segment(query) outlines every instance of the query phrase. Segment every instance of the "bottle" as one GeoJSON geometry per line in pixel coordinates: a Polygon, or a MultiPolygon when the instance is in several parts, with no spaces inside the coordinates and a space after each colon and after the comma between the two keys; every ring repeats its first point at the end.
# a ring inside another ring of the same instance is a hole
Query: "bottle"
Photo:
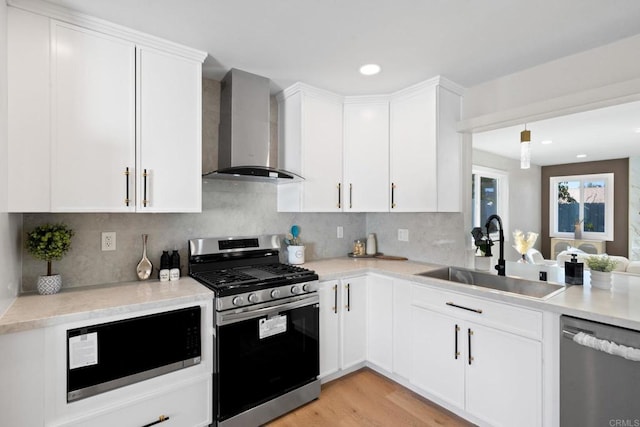
{"type": "Polygon", "coordinates": [[[366,254],[369,255],[375,255],[377,252],[377,246],[376,237],[375,233],[369,233],[367,238],[366,247],[366,254]]]}
{"type": "Polygon", "coordinates": [[[170,257],[168,251],[163,251],[161,256],[159,273],[159,277],[160,281],[167,281],[169,280],[170,270],[170,257]]]}
{"type": "Polygon", "coordinates": [[[577,254],[573,253],[575,254],[571,254],[572,260],[565,262],[565,283],[571,285],[583,285],[583,280],[584,264],[580,262],[577,262],[577,254]]]}
{"type": "Polygon", "coordinates": [[[180,258],[179,253],[177,249],[174,249],[171,255],[171,263],[170,276],[170,280],[178,280],[180,277],[180,258]]]}

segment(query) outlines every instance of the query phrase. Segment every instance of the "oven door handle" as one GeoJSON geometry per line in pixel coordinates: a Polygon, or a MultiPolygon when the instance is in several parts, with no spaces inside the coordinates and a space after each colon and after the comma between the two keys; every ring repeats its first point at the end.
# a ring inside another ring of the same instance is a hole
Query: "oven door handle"
{"type": "Polygon", "coordinates": [[[295,299],[285,303],[278,303],[278,304],[253,310],[239,312],[225,313],[219,314],[217,325],[222,326],[238,322],[240,321],[263,317],[295,309],[319,303],[319,296],[316,294],[300,296],[295,299]]]}

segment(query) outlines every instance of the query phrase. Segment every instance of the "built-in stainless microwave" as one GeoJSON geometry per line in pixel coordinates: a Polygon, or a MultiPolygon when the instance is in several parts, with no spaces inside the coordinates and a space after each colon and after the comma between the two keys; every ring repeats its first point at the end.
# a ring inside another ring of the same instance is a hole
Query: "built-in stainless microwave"
{"type": "Polygon", "coordinates": [[[200,363],[201,359],[201,306],[195,306],[186,308],[67,330],[67,402],[71,402],[200,363]]]}

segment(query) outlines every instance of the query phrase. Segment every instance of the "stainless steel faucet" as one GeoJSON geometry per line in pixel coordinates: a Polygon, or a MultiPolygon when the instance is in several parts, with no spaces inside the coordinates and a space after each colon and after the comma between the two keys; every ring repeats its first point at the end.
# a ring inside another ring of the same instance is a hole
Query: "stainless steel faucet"
{"type": "Polygon", "coordinates": [[[502,222],[500,217],[496,214],[492,214],[487,220],[485,225],[487,232],[487,241],[488,243],[486,252],[486,256],[492,256],[491,250],[490,225],[493,220],[497,220],[499,228],[499,240],[500,246],[498,264],[494,267],[498,272],[498,276],[505,276],[505,270],[504,247],[504,234],[502,222]]]}

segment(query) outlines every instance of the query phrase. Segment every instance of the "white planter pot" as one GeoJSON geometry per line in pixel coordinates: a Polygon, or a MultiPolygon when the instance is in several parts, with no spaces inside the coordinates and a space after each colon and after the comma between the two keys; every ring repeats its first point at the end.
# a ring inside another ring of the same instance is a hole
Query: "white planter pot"
{"type": "Polygon", "coordinates": [[[287,247],[288,257],[289,264],[297,265],[300,264],[304,264],[305,260],[305,246],[299,246],[291,245],[287,247]]]}
{"type": "Polygon", "coordinates": [[[38,276],[37,285],[37,289],[39,294],[44,295],[48,295],[55,294],[60,291],[62,284],[61,275],[57,274],[58,275],[45,276],[38,276]]]}
{"type": "Polygon", "coordinates": [[[474,257],[475,265],[475,269],[479,271],[490,271],[491,267],[491,261],[492,257],[486,256],[476,256],[474,257]]]}
{"type": "Polygon", "coordinates": [[[607,272],[595,271],[591,270],[590,272],[591,286],[600,289],[610,289],[612,285],[611,283],[612,279],[612,272],[607,272]]]}

